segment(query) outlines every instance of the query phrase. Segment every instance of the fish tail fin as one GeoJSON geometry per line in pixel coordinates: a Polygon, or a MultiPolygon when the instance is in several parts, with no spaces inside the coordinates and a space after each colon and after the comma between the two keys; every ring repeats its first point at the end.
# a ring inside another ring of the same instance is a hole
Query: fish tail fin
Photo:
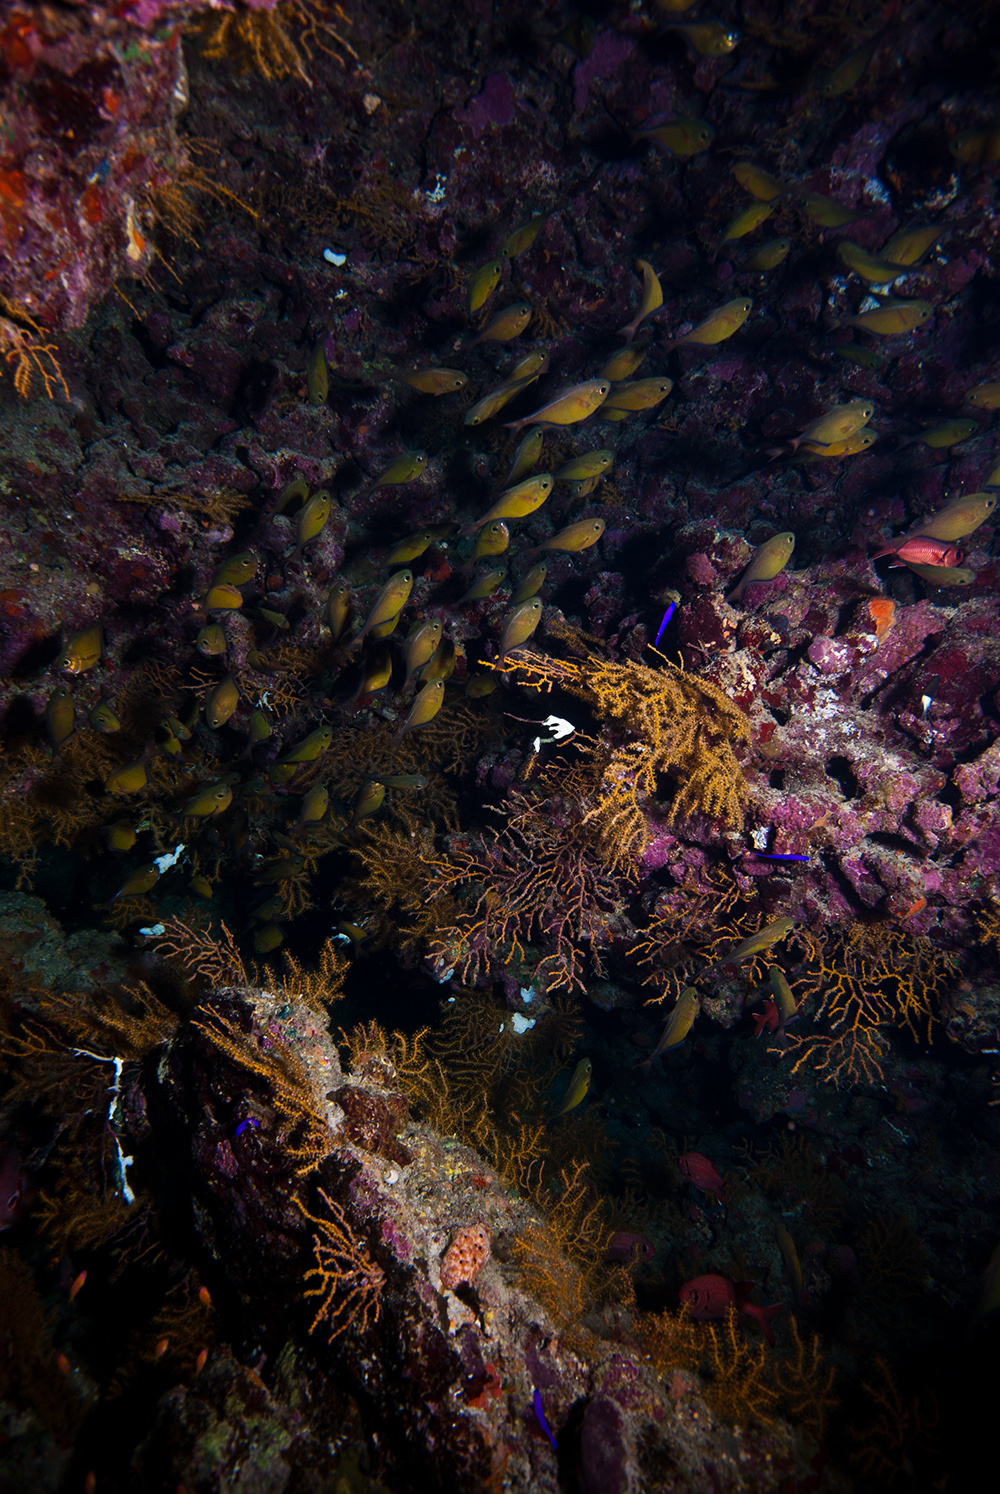
{"type": "Polygon", "coordinates": [[[649,1058],[639,1061],[632,1065],[632,1070],[641,1072],[644,1076],[648,1076],[652,1069],[652,1059],[649,1058]]]}
{"type": "Polygon", "coordinates": [[[749,1304],[745,1304],[743,1311],[757,1322],[765,1339],[770,1347],[774,1347],[776,1342],[774,1332],[771,1326],[771,1320],[783,1311],[784,1304],[779,1303],[764,1307],[760,1307],[749,1304]]]}
{"type": "Polygon", "coordinates": [[[624,326],[618,329],[617,335],[621,337],[628,343],[632,341],[643,317],[640,316],[624,326]]]}

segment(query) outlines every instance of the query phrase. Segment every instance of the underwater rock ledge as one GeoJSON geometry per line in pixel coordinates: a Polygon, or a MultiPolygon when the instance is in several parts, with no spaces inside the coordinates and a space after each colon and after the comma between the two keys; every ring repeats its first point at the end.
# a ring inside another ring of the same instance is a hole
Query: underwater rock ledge
{"type": "Polygon", "coordinates": [[[698,1376],[680,1371],[662,1382],[628,1345],[628,1324],[619,1314],[562,1330],[519,1284],[510,1246],[519,1231],[540,1217],[470,1148],[411,1119],[386,1054],[355,1036],[353,1071],[345,1076],[335,1044],[318,1012],[281,990],[229,988],[216,992],[135,1080],[127,1105],[131,1150],[161,1168],[177,1225],[189,1224],[204,1252],[203,1272],[222,1318],[243,1324],[231,1337],[239,1364],[227,1348],[212,1353],[189,1384],[162,1396],[155,1428],[137,1454],[138,1471],[161,1487],[230,1488],[231,1458],[243,1465],[240,1488],[319,1488],[316,1455],[330,1449],[340,1429],[323,1421],[347,1396],[355,1400],[378,1470],[395,1489],[475,1494],[487,1489],[539,1491],[573,1488],[584,1494],[777,1487],[783,1479],[806,1476],[816,1445],[783,1422],[752,1430],[720,1424],[700,1395],[698,1376]],[[233,1417],[244,1422],[241,1455],[233,1451],[233,1417]]]}

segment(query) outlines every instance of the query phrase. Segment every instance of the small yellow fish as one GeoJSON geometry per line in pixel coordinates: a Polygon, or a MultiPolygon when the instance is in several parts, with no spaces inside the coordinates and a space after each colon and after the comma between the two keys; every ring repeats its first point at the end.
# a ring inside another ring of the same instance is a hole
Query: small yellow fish
{"type": "Polygon", "coordinates": [[[226,653],[226,638],[225,631],[219,623],[211,623],[200,627],[196,640],[196,647],[201,654],[206,657],[217,656],[226,653]]]}
{"type": "Polygon", "coordinates": [[[614,452],[608,449],[602,449],[581,454],[567,461],[554,475],[555,481],[578,481],[603,474],[613,464],[614,452]]]}
{"type": "Polygon", "coordinates": [[[610,382],[603,380],[589,380],[572,387],[529,416],[518,421],[506,423],[506,428],[517,431],[529,425],[542,423],[561,426],[576,423],[586,419],[602,404],[610,391],[610,382]]]}
{"type": "Polygon", "coordinates": [[[384,800],[386,790],[383,783],[374,780],[365,782],[354,801],[352,817],[348,829],[353,831],[362,820],[378,812],[384,800]]]}
{"type": "Polygon", "coordinates": [[[697,991],[690,987],[683,990],[677,999],[655,1048],[648,1058],[635,1067],[647,1069],[657,1057],[683,1043],[701,1009],[697,991]]]}
{"type": "Polygon", "coordinates": [[[792,1237],[780,1220],[775,1227],[775,1238],[787,1272],[789,1283],[792,1289],[793,1303],[796,1310],[801,1309],[803,1294],[803,1272],[796,1248],[792,1237]]]}
{"type": "Polygon", "coordinates": [[[840,228],[869,216],[865,211],[849,208],[837,201],[818,194],[804,193],[801,199],[806,217],[819,226],[825,228],[840,228]]]}
{"type": "Polygon", "coordinates": [[[844,319],[850,324],[879,336],[902,335],[909,333],[921,326],[933,316],[934,308],[930,303],[922,300],[899,300],[887,302],[877,308],[844,319]]]}
{"type": "Polygon", "coordinates": [[[324,612],[325,621],[330,630],[333,642],[338,642],[345,632],[349,622],[352,609],[350,589],[344,581],[336,581],[331,589],[324,612]]]}
{"type": "Polygon", "coordinates": [[[286,615],[275,610],[262,607],[257,607],[257,614],[272,627],[280,631],[286,631],[291,627],[286,615]]]}
{"type": "Polygon", "coordinates": [[[201,605],[206,612],[238,611],[243,605],[243,598],[241,592],[234,586],[228,583],[213,584],[209,589],[201,605]]]}
{"type": "Polygon", "coordinates": [[[237,587],[247,584],[256,576],[258,563],[257,558],[251,551],[245,551],[228,558],[221,563],[215,572],[212,584],[227,584],[237,587]]]}
{"type": "Polygon", "coordinates": [[[297,764],[314,761],[329,748],[333,734],[333,727],[326,724],[310,732],[302,741],[281,756],[278,761],[282,764],[297,764]]]}
{"type": "Polygon", "coordinates": [[[766,203],[772,202],[787,190],[781,181],[750,161],[740,161],[733,164],[730,171],[739,184],[757,200],[766,203]]]}
{"type": "Polygon", "coordinates": [[[291,764],[271,764],[266,770],[270,782],[276,787],[284,787],[292,780],[297,770],[297,765],[291,764]]]}
{"type": "Polygon", "coordinates": [[[711,968],[729,964],[739,964],[762,953],[787,936],[795,926],[795,918],[783,917],[772,921],[740,942],[720,960],[715,962],[711,968]]]}
{"type": "Polygon", "coordinates": [[[433,541],[433,535],[429,530],[407,536],[396,544],[384,558],[383,565],[390,565],[407,564],[423,555],[433,541]]]}
{"type": "Polygon", "coordinates": [[[979,422],[971,419],[954,419],[938,423],[923,430],[912,439],[933,449],[947,449],[962,442],[980,430],[979,422]]]}
{"type": "Polygon", "coordinates": [[[320,406],[326,403],[329,392],[329,376],[325,351],[326,337],[325,333],[313,346],[309,358],[307,368],[307,384],[309,403],[314,406],[320,406]]]}
{"type": "Polygon", "coordinates": [[[320,783],[312,786],[303,797],[297,822],[296,829],[300,831],[306,827],[320,822],[326,813],[329,802],[329,792],[325,784],[320,783]]]}
{"type": "Polygon", "coordinates": [[[305,546],[320,535],[329,517],[331,506],[331,496],[327,490],[320,490],[308,500],[299,513],[297,523],[296,544],[290,560],[294,563],[299,559],[305,546]]]}
{"type": "Polygon", "coordinates": [[[508,383],[524,380],[535,380],[548,369],[550,358],[549,353],[542,351],[533,351],[521,357],[508,375],[508,383]]]}
{"type": "Polygon", "coordinates": [[[906,273],[905,268],[883,257],[872,254],[849,240],[842,240],[838,246],[838,256],[848,268],[856,273],[868,283],[877,285],[890,284],[902,274],[906,273]]]}
{"type": "Polygon", "coordinates": [[[827,98],[838,97],[854,88],[862,79],[873,57],[881,39],[881,32],[853,51],[831,70],[820,84],[820,93],[827,98]]]}
{"type": "Polygon", "coordinates": [[[266,924],[255,932],[253,944],[255,954],[268,954],[280,947],[284,939],[282,931],[278,925],[272,922],[266,924]]]}
{"type": "Polygon", "coordinates": [[[183,804],[179,812],[182,817],[201,818],[214,817],[224,812],[232,802],[232,789],[228,783],[216,783],[205,786],[183,804]]]}
{"type": "Polygon", "coordinates": [[[795,1015],[797,1006],[794,995],[783,972],[780,967],[775,965],[769,968],[769,981],[779,1016],[779,1032],[783,1035],[787,1024],[795,1015]]]}
{"type": "Polygon", "coordinates": [[[923,257],[941,238],[946,230],[945,227],[933,225],[914,225],[893,235],[882,247],[881,254],[884,258],[902,266],[911,266],[917,264],[923,257]]]}
{"type": "Polygon", "coordinates": [[[201,875],[194,875],[189,882],[189,888],[195,895],[204,899],[209,900],[213,898],[214,894],[212,885],[207,878],[201,875]]]}
{"type": "Polygon", "coordinates": [[[728,222],[722,236],[722,243],[726,243],[746,237],[770,216],[773,210],[767,201],[755,201],[737,212],[728,222]]]}
{"type": "Polygon", "coordinates": [[[949,150],[955,159],[964,164],[979,166],[993,164],[1000,159],[1000,129],[993,127],[967,130],[957,133],[949,144],[949,150]]]}
{"type": "Polygon", "coordinates": [[[418,670],[422,669],[430,660],[441,641],[443,626],[441,618],[435,618],[415,622],[411,628],[405,643],[405,655],[406,677],[403,689],[409,689],[412,685],[418,670]]]}
{"type": "Polygon", "coordinates": [[[492,673],[488,675],[473,675],[468,678],[465,688],[466,696],[471,699],[482,699],[495,692],[497,688],[497,679],[492,673]]]}
{"type": "Polygon", "coordinates": [[[629,343],[609,358],[600,371],[599,377],[613,384],[628,380],[644,360],[648,352],[648,343],[629,343]]]}
{"type": "Polygon", "coordinates": [[[505,342],[513,340],[524,332],[531,320],[533,313],[531,306],[527,303],[515,303],[494,314],[490,321],[474,340],[473,346],[483,342],[505,342]]]}
{"type": "Polygon", "coordinates": [[[997,494],[993,492],[975,492],[954,500],[944,508],[912,528],[911,533],[952,543],[971,534],[981,526],[993,512],[997,504],[997,494]]]}
{"type": "Polygon", "coordinates": [[[654,140],[676,157],[689,157],[709,149],[715,136],[715,130],[707,121],[684,115],[663,125],[642,131],[639,138],[654,140]]]}
{"type": "Polygon", "coordinates": [[[596,544],[605,531],[606,521],[602,518],[581,520],[571,524],[534,548],[536,552],[542,550],[572,552],[580,552],[596,544]]]}
{"type": "Polygon", "coordinates": [[[122,723],[108,701],[100,701],[88,714],[88,721],[92,728],[102,734],[114,734],[122,729],[122,723]]]}
{"type": "Polygon", "coordinates": [[[713,312],[704,320],[683,336],[673,339],[676,344],[685,344],[714,346],[731,337],[745,322],[753,307],[753,301],[749,298],[740,298],[728,302],[713,312]]]}
{"type": "Polygon", "coordinates": [[[856,400],[840,406],[835,406],[810,422],[793,444],[793,446],[808,442],[821,447],[846,440],[867,423],[874,413],[874,404],[867,400],[856,400]]]}
{"type": "Polygon", "coordinates": [[[480,311],[494,293],[502,275],[503,261],[499,258],[487,262],[471,276],[467,290],[467,312],[470,317],[480,311]]]}
{"type": "Polygon", "coordinates": [[[251,712],[246,750],[248,754],[253,748],[263,741],[268,740],[271,734],[271,725],[263,710],[256,708],[251,712]]]}
{"type": "Polygon", "coordinates": [[[304,475],[300,474],[283,486],[280,491],[274,513],[280,514],[289,506],[298,506],[307,501],[309,494],[309,485],[304,475]]]}
{"type": "MultiPolygon", "coordinates": [[[[595,491],[602,479],[602,475],[598,474],[588,478],[570,481],[568,485],[571,495],[575,498],[585,498],[595,491]]],[[[609,412],[609,418],[618,417],[627,418],[631,412],[622,410],[609,412]]]]}
{"type": "Polygon", "coordinates": [[[508,547],[510,539],[510,532],[506,524],[501,520],[495,520],[480,529],[476,544],[471,558],[473,562],[481,558],[490,557],[504,553],[508,547]]]}
{"type": "Polygon", "coordinates": [[[592,1072],[592,1062],[584,1057],[577,1065],[570,1079],[568,1087],[562,1102],[555,1114],[554,1119],[560,1117],[578,1106],[586,1096],[590,1084],[592,1072]]]}
{"type": "Polygon", "coordinates": [[[429,683],[437,679],[444,681],[448,680],[454,672],[457,655],[456,647],[453,639],[447,637],[442,639],[437,649],[431,659],[421,672],[420,677],[423,683],[429,683]]]}
{"type": "Polygon", "coordinates": [[[976,579],[976,573],[968,568],[939,566],[907,561],[904,563],[926,583],[938,586],[970,586],[976,579]]]}
{"type": "Polygon", "coordinates": [[[148,780],[145,756],[113,770],[106,779],[104,785],[105,792],[118,795],[137,793],[147,786],[148,780]]]}
{"type": "Polygon", "coordinates": [[[435,367],[431,368],[401,371],[393,376],[417,391],[429,395],[440,396],[458,391],[465,387],[468,382],[467,375],[460,371],[446,368],[435,367]]]}
{"type": "Polygon", "coordinates": [[[405,774],[373,775],[374,780],[380,782],[387,788],[399,788],[409,790],[421,790],[427,787],[428,780],[425,775],[417,773],[405,774]]]}
{"type": "Polygon", "coordinates": [[[541,213],[535,215],[510,234],[504,241],[500,249],[501,257],[507,259],[518,257],[532,247],[551,215],[550,213],[541,213]]]}
{"type": "Polygon", "coordinates": [[[418,477],[426,467],[428,459],[425,453],[417,451],[408,451],[393,459],[382,471],[371,486],[369,494],[383,487],[404,485],[418,477]]]}
{"type": "Polygon", "coordinates": [[[697,52],[703,56],[714,57],[727,55],[735,49],[740,39],[740,32],[736,29],[715,21],[702,21],[676,24],[670,28],[684,34],[697,52]]]}
{"type": "Polygon", "coordinates": [[[266,883],[279,882],[293,879],[300,875],[305,870],[305,863],[302,857],[297,855],[289,855],[265,868],[255,880],[259,883],[266,883]]]}
{"type": "MultiPolygon", "coordinates": [[[[609,410],[623,410],[631,412],[653,408],[669,395],[673,387],[673,380],[663,376],[655,377],[621,383],[613,386],[601,410],[602,417],[609,410]]],[[[587,476],[597,475],[588,472],[587,476]]]]}
{"type": "Polygon", "coordinates": [[[791,557],[795,544],[795,535],[791,532],[781,532],[768,540],[755,551],[738,584],[725,599],[729,603],[739,599],[747,585],[773,579],[784,569],[791,557]]]}
{"type": "Polygon", "coordinates": [[[505,489],[512,487],[535,469],[540,458],[546,433],[544,427],[534,427],[523,437],[516,451],[503,485],[505,489]]]}
{"type": "Polygon", "coordinates": [[[834,350],[835,354],[865,369],[878,369],[884,364],[885,358],[872,349],[855,343],[839,344],[834,350]]]}
{"type": "Polygon", "coordinates": [[[427,725],[433,720],[440,710],[444,700],[445,684],[444,680],[439,678],[425,683],[417,693],[406,717],[393,736],[392,741],[395,746],[402,739],[403,735],[427,725]]]}
{"type": "Polygon", "coordinates": [[[53,752],[57,752],[62,745],[73,734],[75,726],[75,706],[71,692],[64,686],[57,686],[51,693],[45,708],[45,720],[53,752]]]}
{"type": "Polygon", "coordinates": [[[125,898],[145,896],[155,887],[159,879],[160,874],[158,866],[154,863],[132,873],[113,896],[112,902],[125,898]]]}
{"type": "Polygon", "coordinates": [[[251,915],[252,921],[270,921],[277,917],[281,911],[283,898],[279,895],[268,899],[257,907],[251,915]]]}
{"type": "Polygon", "coordinates": [[[368,617],[360,632],[352,641],[351,648],[357,647],[372,629],[385,622],[398,616],[408,600],[413,584],[413,574],[408,568],[393,574],[379,592],[374,602],[368,617]]]}
{"type": "Polygon", "coordinates": [[[538,597],[534,596],[517,605],[505,618],[500,643],[500,654],[501,658],[511,649],[525,642],[533,635],[542,617],[542,604],[538,597]]]}
{"type": "Polygon", "coordinates": [[[1000,382],[985,382],[973,387],[965,396],[966,400],[981,409],[991,412],[1000,408],[1000,382]]]}
{"type": "Polygon", "coordinates": [[[481,600],[493,594],[506,579],[506,569],[498,568],[485,573],[475,580],[464,595],[459,600],[459,605],[468,602],[481,600]]]}
{"type": "Polygon", "coordinates": [[[990,470],[984,482],[984,487],[993,488],[1000,487],[1000,462],[997,462],[990,470]]]}
{"type": "Polygon", "coordinates": [[[223,681],[206,696],[204,707],[205,720],[210,728],[217,729],[226,724],[232,716],[239,705],[240,695],[235,681],[232,675],[227,675],[223,681]]]}
{"type": "Polygon", "coordinates": [[[354,946],[356,952],[358,946],[369,937],[367,931],[357,924],[345,920],[338,922],[337,928],[339,932],[349,939],[354,946]]]}
{"type": "Polygon", "coordinates": [[[56,666],[73,675],[82,674],[98,664],[103,656],[103,633],[101,623],[96,623],[90,627],[72,635],[59,657],[56,666]]]}
{"type": "Polygon", "coordinates": [[[105,839],[109,850],[116,853],[122,853],[131,850],[137,839],[137,832],[131,825],[124,821],[117,821],[105,827],[104,832],[105,839]]]}
{"type": "Polygon", "coordinates": [[[634,319],[619,330],[619,335],[631,344],[640,325],[645,319],[663,305],[663,295],[659,280],[651,265],[645,259],[636,259],[635,268],[642,276],[643,286],[639,309],[634,319]]]}
{"type": "Polygon", "coordinates": [[[464,418],[465,424],[474,426],[492,418],[519,393],[533,382],[536,375],[509,381],[484,396],[469,409],[464,418]]]}
{"type": "Polygon", "coordinates": [[[541,587],[544,583],[547,572],[547,566],[541,563],[534,566],[523,579],[514,592],[510,602],[515,606],[536,596],[541,587]]]}
{"type": "MultiPolygon", "coordinates": [[[[376,643],[363,660],[361,679],[353,699],[359,700],[373,695],[383,689],[389,684],[393,671],[393,662],[392,653],[388,645],[383,643],[376,643]]],[[[372,639],[377,635],[373,629],[372,639]]]]}
{"type": "Polygon", "coordinates": [[[534,512],[545,502],[552,490],[554,479],[551,474],[537,474],[504,491],[485,514],[468,528],[468,533],[474,533],[492,521],[499,519],[524,518],[534,512]]]}
{"type": "Polygon", "coordinates": [[[792,243],[786,236],[765,242],[739,266],[742,271],[768,272],[778,267],[788,256],[792,243]]]}
{"type": "Polygon", "coordinates": [[[970,1336],[978,1329],[980,1324],[993,1317],[1000,1305],[1000,1244],[993,1251],[984,1273],[980,1290],[969,1331],[970,1336]]]}

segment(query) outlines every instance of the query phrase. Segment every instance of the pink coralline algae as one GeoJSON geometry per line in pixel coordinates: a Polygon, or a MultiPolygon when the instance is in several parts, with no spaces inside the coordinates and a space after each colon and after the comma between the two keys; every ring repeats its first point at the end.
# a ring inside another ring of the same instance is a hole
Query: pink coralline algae
{"type": "Polygon", "coordinates": [[[442,1288],[453,1291],[459,1284],[471,1284],[491,1256],[490,1235],[482,1224],[461,1228],[456,1232],[442,1257],[440,1276],[442,1288]]]}

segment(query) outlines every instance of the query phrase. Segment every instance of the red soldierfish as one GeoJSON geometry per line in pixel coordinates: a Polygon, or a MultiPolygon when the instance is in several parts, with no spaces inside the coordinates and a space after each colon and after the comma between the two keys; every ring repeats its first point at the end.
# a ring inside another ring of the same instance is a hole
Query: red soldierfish
{"type": "Polygon", "coordinates": [[[681,1156],[677,1162],[683,1176],[701,1190],[713,1193],[721,1203],[723,1199],[725,1184],[712,1163],[704,1156],[696,1152],[690,1152],[681,1156]]]}
{"type": "Polygon", "coordinates": [[[608,1242],[604,1259],[605,1263],[622,1262],[629,1264],[645,1263],[652,1259],[656,1248],[645,1236],[628,1230],[622,1230],[614,1233],[608,1242]]]}
{"type": "Polygon", "coordinates": [[[959,564],[960,553],[955,545],[930,537],[917,535],[918,536],[903,536],[888,542],[886,546],[871,558],[876,559],[889,554],[894,555],[901,563],[914,562],[921,564],[955,567],[959,564]]]}
{"type": "Polygon", "coordinates": [[[735,1308],[741,1318],[750,1317],[756,1321],[769,1345],[774,1346],[775,1341],[770,1322],[782,1309],[782,1303],[759,1308],[748,1301],[753,1288],[753,1282],[735,1282],[721,1275],[709,1274],[685,1283],[680,1290],[680,1300],[694,1320],[704,1321],[724,1318],[731,1308],[735,1308]]]}

